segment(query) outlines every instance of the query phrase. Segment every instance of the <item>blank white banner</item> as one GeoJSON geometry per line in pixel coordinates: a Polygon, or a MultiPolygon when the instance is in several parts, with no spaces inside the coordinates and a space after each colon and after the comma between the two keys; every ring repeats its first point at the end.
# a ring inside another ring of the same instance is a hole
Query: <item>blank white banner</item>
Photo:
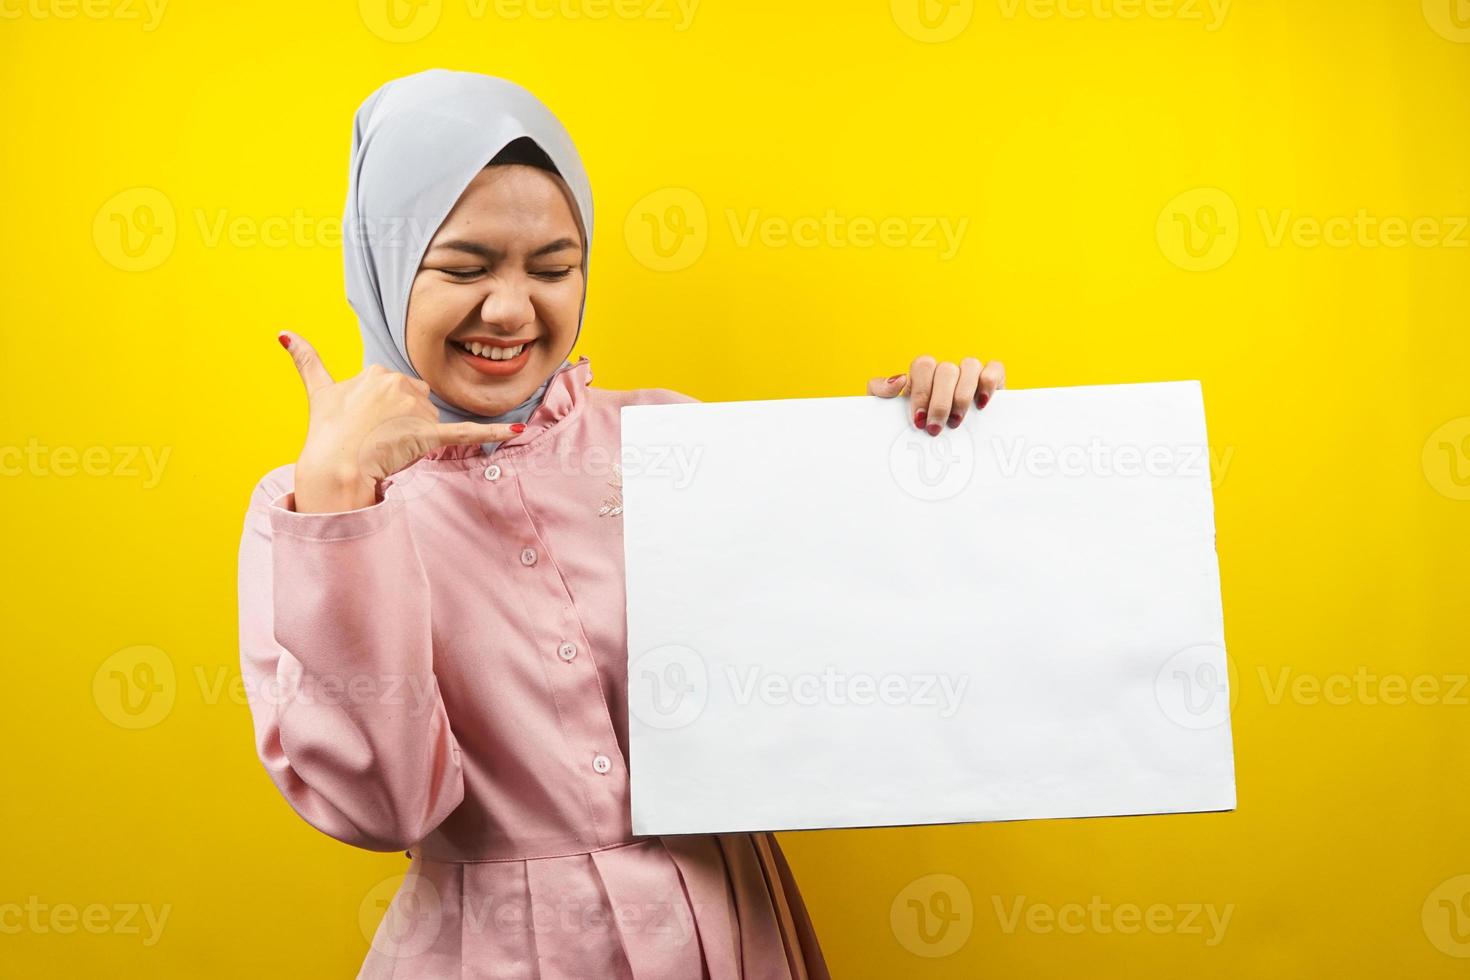
{"type": "Polygon", "coordinates": [[[935,438],[912,427],[905,400],[855,397],[625,407],[622,412],[633,833],[665,834],[876,826],[1223,810],[1235,808],[1229,684],[1216,554],[1209,452],[1200,386],[1194,382],[999,391],[985,409],[935,438]]]}

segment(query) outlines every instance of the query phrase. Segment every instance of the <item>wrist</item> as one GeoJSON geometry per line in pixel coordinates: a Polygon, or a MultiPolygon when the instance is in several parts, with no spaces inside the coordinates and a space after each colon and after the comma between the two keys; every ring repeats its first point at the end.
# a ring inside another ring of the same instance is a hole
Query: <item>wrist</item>
{"type": "Polygon", "coordinates": [[[294,484],[295,510],[302,513],[325,513],[357,510],[377,503],[377,481],[354,468],[319,466],[304,461],[298,463],[294,484]]]}

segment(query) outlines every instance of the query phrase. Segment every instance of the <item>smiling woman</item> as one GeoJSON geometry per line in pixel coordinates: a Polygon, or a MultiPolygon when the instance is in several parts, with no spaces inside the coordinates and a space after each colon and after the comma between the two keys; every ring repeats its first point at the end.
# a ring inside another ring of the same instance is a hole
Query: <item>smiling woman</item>
{"type": "Polygon", "coordinates": [[[577,337],[585,280],[582,274],[583,243],[573,196],[548,159],[524,137],[506,148],[472,180],[429,245],[410,294],[407,337],[409,357],[421,377],[445,399],[481,415],[499,415],[525,400],[565,358],[577,337]]]}
{"type": "Polygon", "coordinates": [[[372,941],[360,976],[818,980],[829,976],[798,887],[776,839],[768,833],[634,837],[629,796],[627,654],[620,509],[606,503],[619,455],[621,407],[694,400],[667,389],[616,391],[592,388],[588,359],[565,360],[581,331],[592,224],[590,187],[572,142],[551,113],[526,91],[498,78],[436,70],[391,82],[369,97],[357,114],[345,230],[348,294],[364,335],[365,369],[355,377],[334,381],[305,337],[282,334],[309,394],[310,426],[298,462],[267,473],[253,495],[240,549],[241,661],[261,760],[281,793],[307,822],[338,840],[374,851],[408,850],[412,862],[372,941]],[[422,239],[388,244],[352,231],[395,219],[422,239]],[[410,705],[390,692],[426,692],[410,705]],[[312,697],[328,687],[345,698],[312,697]]]}

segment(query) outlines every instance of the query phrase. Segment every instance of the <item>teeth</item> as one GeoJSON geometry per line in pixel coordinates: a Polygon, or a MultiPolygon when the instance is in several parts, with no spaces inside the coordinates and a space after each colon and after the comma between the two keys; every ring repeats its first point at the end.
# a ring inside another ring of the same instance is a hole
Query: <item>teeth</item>
{"type": "Polygon", "coordinates": [[[511,359],[519,355],[524,348],[525,344],[518,345],[514,347],[504,348],[480,344],[479,342],[472,342],[462,346],[473,354],[493,360],[504,360],[511,359]]]}

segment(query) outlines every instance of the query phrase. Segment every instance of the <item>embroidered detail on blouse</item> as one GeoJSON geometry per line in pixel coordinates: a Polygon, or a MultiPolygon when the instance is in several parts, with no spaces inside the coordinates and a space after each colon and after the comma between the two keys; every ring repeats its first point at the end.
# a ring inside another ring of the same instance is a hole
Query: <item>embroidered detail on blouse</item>
{"type": "Polygon", "coordinates": [[[622,472],[620,464],[612,464],[612,471],[615,478],[606,485],[614,488],[614,493],[609,497],[605,498],[598,512],[599,516],[619,516],[623,513],[622,492],[622,472]]]}

